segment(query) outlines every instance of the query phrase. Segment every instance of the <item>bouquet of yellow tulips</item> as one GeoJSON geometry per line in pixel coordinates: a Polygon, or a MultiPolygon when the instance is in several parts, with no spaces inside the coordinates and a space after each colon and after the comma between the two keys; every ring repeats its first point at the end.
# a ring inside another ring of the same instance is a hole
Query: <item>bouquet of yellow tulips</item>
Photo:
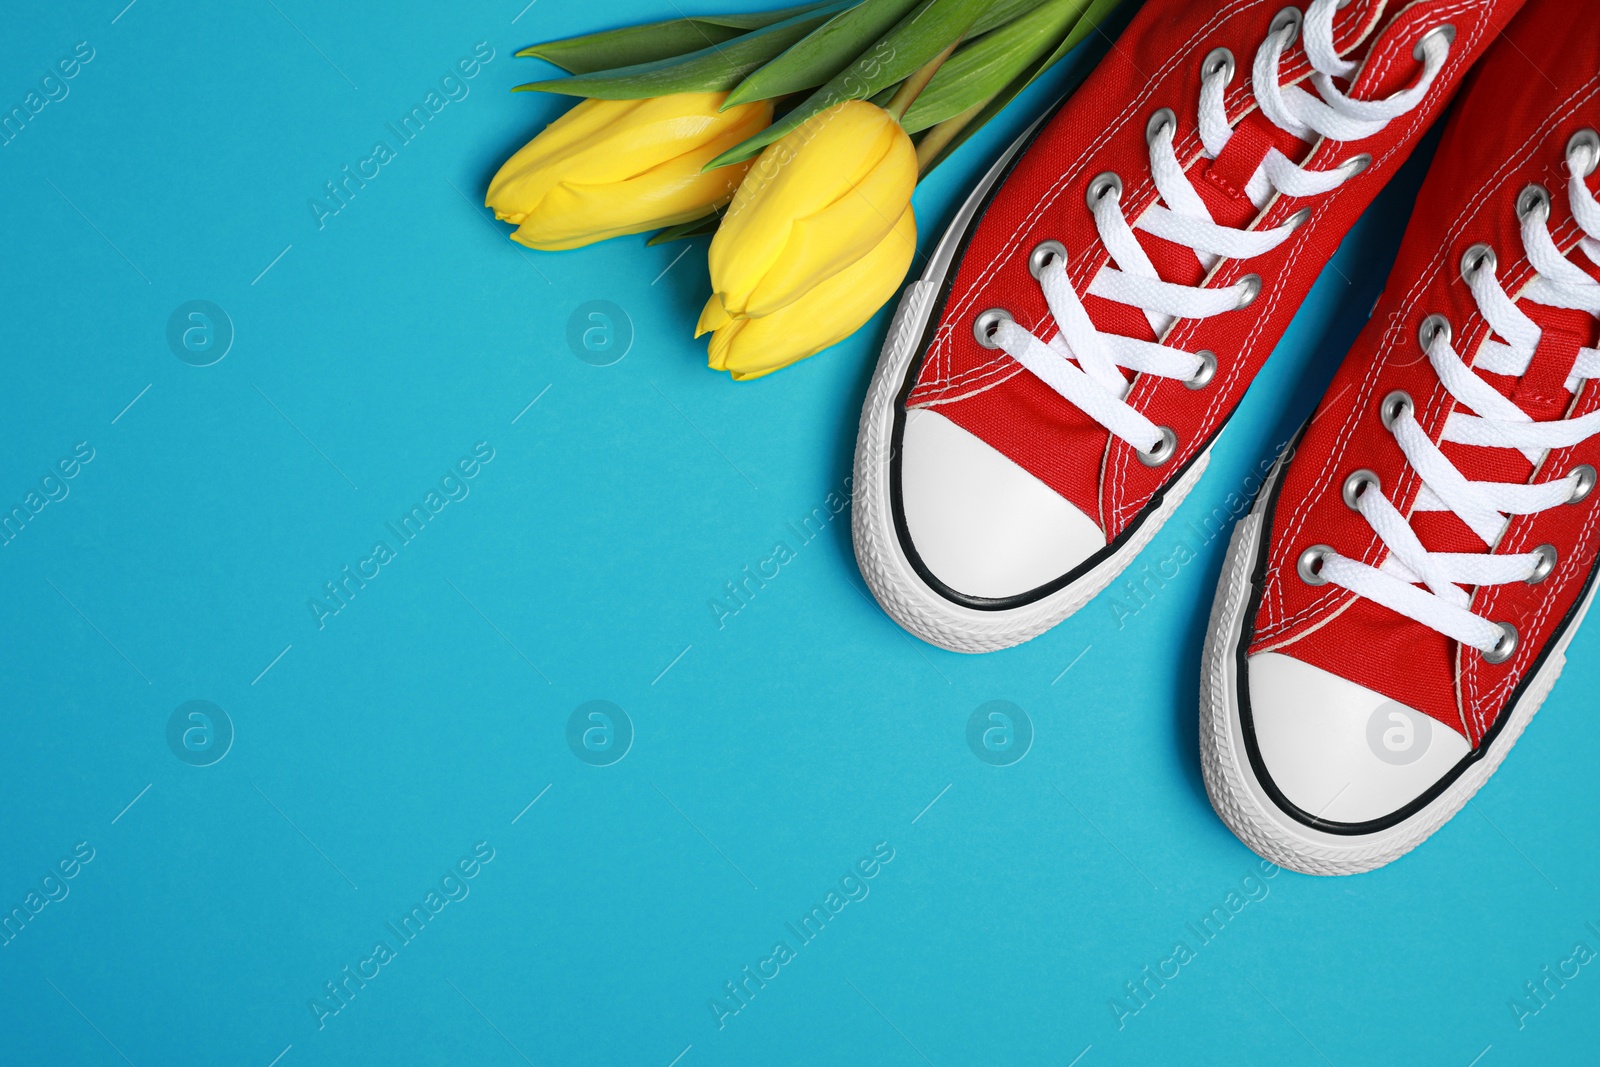
{"type": "Polygon", "coordinates": [[[910,200],[917,181],[1095,28],[1121,0],[830,0],[762,13],[680,18],[541,44],[517,54],[551,61],[570,75],[517,87],[584,98],[505,162],[489,185],[485,205],[516,228],[511,239],[541,251],[570,249],[608,238],[659,229],[651,244],[713,233],[708,256],[713,291],[700,314],[696,336],[710,333],[709,366],[742,380],[760,377],[827,348],[859,329],[897,291],[913,260],[917,231],[910,200]]]}

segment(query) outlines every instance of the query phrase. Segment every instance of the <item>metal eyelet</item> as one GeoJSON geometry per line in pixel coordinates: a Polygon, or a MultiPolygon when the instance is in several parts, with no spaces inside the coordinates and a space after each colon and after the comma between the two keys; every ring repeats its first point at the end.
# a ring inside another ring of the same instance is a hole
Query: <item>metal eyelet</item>
{"type": "Polygon", "coordinates": [[[973,331],[976,341],[986,349],[996,349],[1000,346],[993,336],[1004,323],[1013,322],[1013,316],[1003,309],[988,309],[979,314],[974,321],[973,331]]]}
{"type": "Polygon", "coordinates": [[[1281,225],[1290,227],[1292,229],[1297,229],[1306,224],[1312,217],[1312,210],[1308,207],[1298,210],[1288,217],[1281,225]]]}
{"type": "Polygon", "coordinates": [[[1443,37],[1447,45],[1453,45],[1456,39],[1457,31],[1453,24],[1446,23],[1431,29],[1420,38],[1414,48],[1413,53],[1414,58],[1419,62],[1425,61],[1425,43],[1435,37],[1443,37]]]}
{"type": "Polygon", "coordinates": [[[1176,454],[1177,446],[1177,438],[1175,432],[1167,427],[1159,427],[1161,438],[1150,451],[1137,450],[1136,454],[1140,462],[1147,467],[1158,467],[1166,463],[1176,454]]]}
{"type": "Polygon", "coordinates": [[[1303,14],[1299,8],[1290,6],[1285,8],[1275,15],[1269,27],[1269,36],[1275,36],[1288,31],[1283,47],[1287,50],[1298,38],[1303,20],[1303,14]]]}
{"type": "Polygon", "coordinates": [[[1325,544],[1317,544],[1309,547],[1301,554],[1297,562],[1297,571],[1301,579],[1308,585],[1323,585],[1328,583],[1328,579],[1320,573],[1328,557],[1334,554],[1333,549],[1325,544]]]}
{"type": "Polygon", "coordinates": [[[1170,128],[1174,136],[1176,131],[1176,116],[1174,111],[1170,108],[1163,107],[1155,112],[1147,122],[1146,139],[1148,144],[1153,144],[1161,131],[1165,128],[1170,128]]]}
{"type": "Polygon", "coordinates": [[[1236,284],[1244,288],[1234,310],[1241,310],[1249,306],[1259,296],[1263,285],[1261,277],[1256,274],[1251,274],[1241,278],[1236,284]]]}
{"type": "Polygon", "coordinates": [[[1434,342],[1442,336],[1444,343],[1449,344],[1453,336],[1452,327],[1447,317],[1441,314],[1435,313],[1427,316],[1419,326],[1418,339],[1424,351],[1430,350],[1434,342]]]}
{"type": "Polygon", "coordinates": [[[1119,200],[1123,189],[1122,181],[1116,173],[1107,171],[1097,175],[1089,184],[1086,196],[1087,203],[1091,210],[1108,195],[1119,200]]]}
{"type": "Polygon", "coordinates": [[[1481,653],[1486,663],[1493,664],[1500,664],[1511,658],[1516,651],[1519,643],[1519,635],[1515,626],[1508,622],[1503,622],[1498,624],[1502,632],[1501,636],[1490,650],[1481,653]]]}
{"type": "Polygon", "coordinates": [[[1225,85],[1231,82],[1236,72],[1236,62],[1233,54],[1227,47],[1218,47],[1209,52],[1202,63],[1202,80],[1220,75],[1225,85]]]}
{"type": "Polygon", "coordinates": [[[1460,261],[1460,268],[1463,279],[1469,282],[1479,272],[1487,268],[1492,272],[1497,269],[1497,257],[1491,246],[1481,242],[1473,245],[1464,252],[1460,261]]]}
{"type": "Polygon", "coordinates": [[[1369,469],[1359,469],[1348,476],[1342,487],[1341,494],[1344,502],[1352,511],[1359,511],[1358,502],[1362,494],[1368,490],[1380,490],[1381,484],[1377,474],[1369,469]]]}
{"type": "Polygon", "coordinates": [[[1534,571],[1526,580],[1527,584],[1534,585],[1543,581],[1554,571],[1559,559],[1558,550],[1551,544],[1542,544],[1532,551],[1537,556],[1534,571]]]}
{"type": "Polygon", "coordinates": [[[1536,212],[1542,212],[1547,218],[1551,205],[1551,195],[1545,187],[1536,182],[1525,187],[1518,196],[1516,203],[1516,213],[1520,221],[1525,221],[1536,212]]]}
{"type": "Polygon", "coordinates": [[[1373,162],[1372,156],[1368,153],[1360,153],[1340,163],[1337,169],[1345,171],[1347,179],[1355,177],[1365,171],[1373,162]]]}
{"type": "Polygon", "coordinates": [[[1566,157],[1570,161],[1576,152],[1586,153],[1580,167],[1582,168],[1581,177],[1589,177],[1600,163],[1600,133],[1590,127],[1576,132],[1569,140],[1566,147],[1566,157]]]}
{"type": "Polygon", "coordinates": [[[1040,243],[1032,252],[1029,259],[1029,271],[1036,280],[1042,278],[1044,271],[1054,265],[1058,260],[1064,264],[1068,258],[1067,248],[1060,241],[1047,240],[1040,243]]]}
{"type": "Polygon", "coordinates": [[[1575,504],[1585,499],[1594,490],[1597,479],[1596,468],[1588,464],[1581,464],[1570,471],[1567,477],[1576,477],[1576,483],[1566,503],[1575,504]]]}
{"type": "Polygon", "coordinates": [[[1182,382],[1187,389],[1196,390],[1203,388],[1213,380],[1218,368],[1218,362],[1214,352],[1207,350],[1202,350],[1196,353],[1201,362],[1194,374],[1182,382]]]}
{"type": "Polygon", "coordinates": [[[1386,395],[1380,406],[1380,418],[1385,427],[1392,430],[1401,418],[1414,410],[1414,403],[1411,396],[1403,390],[1396,390],[1386,395]]]}

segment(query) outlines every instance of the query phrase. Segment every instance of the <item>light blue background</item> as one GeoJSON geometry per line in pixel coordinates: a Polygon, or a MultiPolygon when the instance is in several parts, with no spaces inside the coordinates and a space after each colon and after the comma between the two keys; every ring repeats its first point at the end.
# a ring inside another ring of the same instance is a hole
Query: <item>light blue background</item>
{"type": "MultiPolygon", "coordinates": [[[[1121,629],[1104,599],[1025,647],[979,658],[946,654],[903,635],[866,596],[842,515],[804,545],[790,527],[846,485],[858,412],[886,316],[823,356],[753,385],[709,373],[691,329],[707,290],[703,242],[647,249],[638,238],[557,256],[520,251],[477,205],[497,163],[562,108],[562,100],[507,91],[549,68],[511,53],[551,37],[676,14],[670,1],[394,4],[74,2],[10,9],[0,44],[0,106],[9,111],[81,40],[95,56],[0,154],[5,352],[0,390],[0,501],[12,508],[80,441],[95,456],[0,554],[5,610],[0,903],[10,910],[81,840],[95,856],[0,952],[0,1061],[19,1064],[737,1064],[1472,1063],[1592,1062],[1600,1032],[1600,966],[1587,966],[1519,1029],[1508,1002],[1600,927],[1595,631],[1579,635],[1561,683],[1507,765],[1468,810],[1412,856],[1369,876],[1324,881],[1280,872],[1205,946],[1187,930],[1258,868],[1207,805],[1195,752],[1197,661],[1222,545],[1217,540],[1121,629]],[[323,629],[306,604],[482,440],[495,459],[323,629]],[[880,841],[895,851],[869,887],[720,1029],[707,1003],[778,940],[880,841]],[[308,204],[481,41],[495,58],[321,230],[308,204]],[[339,1012],[319,1019],[309,1005],[481,840],[495,858],[339,1012]],[[593,698],[622,706],[637,732],[626,758],[607,768],[581,763],[564,740],[568,715],[593,698]],[[980,763],[964,740],[972,710],[996,698],[1024,708],[1037,732],[1030,752],[1009,768],[980,763]],[[177,360],[164,339],[169,314],[195,298],[220,304],[237,334],[225,359],[205,368],[177,360]],[[624,308],[636,338],[615,366],[591,367],[567,348],[568,315],[596,298],[624,308]],[[167,747],[168,717],[195,698],[223,707],[237,734],[224,760],[194,768],[167,747]],[[1182,939],[1197,957],[1119,1029],[1110,1002],[1182,939]],[[708,602],[783,540],[796,556],[720,629],[708,602]]],[[[1300,423],[1373,303],[1421,174],[1414,166],[1352,235],[1227,432],[1179,523],[1218,508],[1300,423]]],[[[1053,96],[1060,70],[926,182],[916,199],[924,249],[993,154],[1053,96]]]]}

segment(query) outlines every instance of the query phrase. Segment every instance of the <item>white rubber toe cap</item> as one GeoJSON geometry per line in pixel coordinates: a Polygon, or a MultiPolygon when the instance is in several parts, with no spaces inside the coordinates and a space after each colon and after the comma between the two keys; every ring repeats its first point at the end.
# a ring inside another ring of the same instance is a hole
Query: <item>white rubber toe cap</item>
{"type": "Polygon", "coordinates": [[[1448,726],[1374,691],[1281,653],[1262,653],[1248,660],[1249,702],[1257,745],[1267,772],[1285,797],[1305,812],[1338,823],[1363,823],[1389,816],[1415,800],[1471,751],[1467,740],[1448,726]]]}
{"type": "Polygon", "coordinates": [[[901,456],[901,495],[907,526],[916,553],[930,572],[947,586],[967,596],[998,599],[1029,592],[1062,576],[1105,547],[1106,539],[1095,522],[1038,479],[975,436],[931,409],[916,409],[907,413],[901,456]]]}

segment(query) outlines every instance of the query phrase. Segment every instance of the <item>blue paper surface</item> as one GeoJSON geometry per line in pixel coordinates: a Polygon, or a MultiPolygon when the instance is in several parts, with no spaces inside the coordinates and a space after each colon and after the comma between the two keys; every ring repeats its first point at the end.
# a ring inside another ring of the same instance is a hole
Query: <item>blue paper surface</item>
{"type": "MultiPolygon", "coordinates": [[[[562,255],[519,250],[480,205],[488,176],[566,102],[507,90],[551,69],[512,53],[540,40],[679,13],[656,0],[352,4],[75,1],[10,10],[0,45],[0,109],[22,108],[0,144],[5,354],[0,391],[0,503],[26,510],[0,549],[6,609],[0,903],[13,918],[0,947],[0,1062],[20,1064],[668,1064],[1539,1063],[1592,1060],[1600,1032],[1600,967],[1573,962],[1577,944],[1600,950],[1595,631],[1577,636],[1564,677],[1504,768],[1461,815],[1412,855],[1376,873],[1336,881],[1263,871],[1206,803],[1196,749],[1197,662],[1224,540],[1213,540],[1144,606],[1110,594],[1027,646],[977,658],[945,653],[906,636],[872,603],[854,563],[845,509],[858,411],[888,314],[824,355],[750,385],[708,372],[692,327],[708,290],[703,241],[649,248],[633,237],[562,255]],[[1031,739],[1021,760],[997,767],[969,747],[969,721],[994,700],[1019,708],[1031,739]]],[[[1230,503],[1307,414],[1377,296],[1422,174],[1413,164],[1351,235],[1217,446],[1206,478],[1136,566],[1167,559],[1184,530],[1230,503]]],[[[1059,68],[924,183],[916,198],[923,249],[930,248],[973,179],[1071,76],[1059,68]]]]}

